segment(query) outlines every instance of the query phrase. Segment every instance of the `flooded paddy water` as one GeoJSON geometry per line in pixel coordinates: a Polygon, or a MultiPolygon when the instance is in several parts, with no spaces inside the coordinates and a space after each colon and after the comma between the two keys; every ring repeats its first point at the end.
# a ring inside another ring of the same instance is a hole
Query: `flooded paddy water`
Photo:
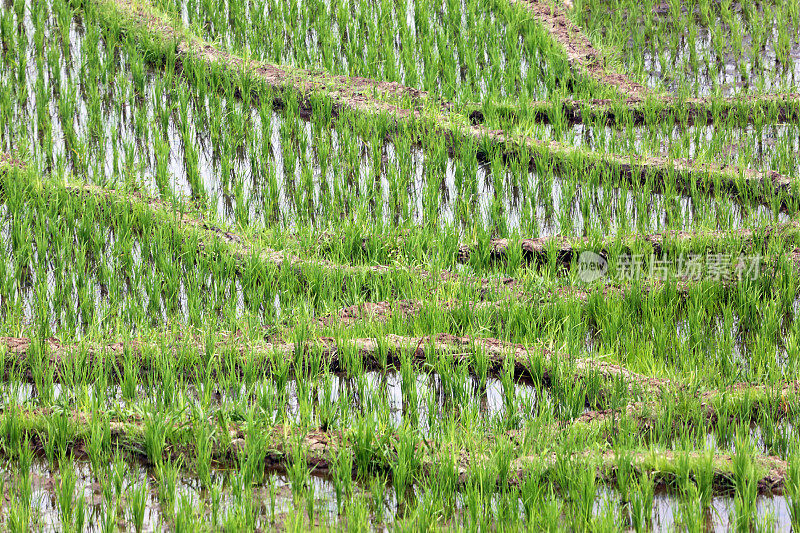
{"type": "MultiPolygon", "coordinates": [[[[634,186],[599,182],[597,176],[563,176],[550,170],[505,165],[497,159],[482,164],[468,148],[462,157],[451,157],[442,146],[422,147],[401,134],[389,142],[381,128],[349,127],[342,118],[329,127],[323,119],[307,121],[289,108],[278,114],[268,104],[247,104],[221,92],[200,91],[182,82],[175,65],[166,65],[167,75],[151,67],[128,45],[112,52],[98,29],[75,18],[67,24],[42,10],[25,9],[22,24],[26,39],[19,41],[21,66],[0,74],[0,86],[11,101],[0,140],[4,150],[28,149],[39,171],[61,177],[86,179],[104,186],[138,188],[160,198],[178,197],[208,203],[222,221],[247,225],[293,228],[310,225],[322,229],[347,218],[381,226],[441,226],[466,235],[475,225],[500,237],[515,233],[531,237],[651,232],[666,229],[731,229],[787,219],[775,207],[742,205],[726,194],[668,197],[634,186]],[[10,98],[15,94],[27,95],[25,99],[10,98]],[[37,141],[21,144],[22,138],[37,141]]],[[[561,131],[541,124],[533,135],[601,151],[640,152],[713,161],[722,160],[742,166],[797,171],[797,160],[786,160],[784,153],[797,151],[799,135],[796,125],[716,132],[713,125],[657,131],[642,127],[623,130],[582,125],[561,131]]]]}
{"type": "MultiPolygon", "coordinates": [[[[187,519],[196,516],[210,525],[223,527],[231,516],[241,512],[244,491],[234,471],[217,469],[212,473],[210,486],[205,486],[185,468],[177,466],[166,476],[155,468],[148,468],[119,456],[100,472],[94,472],[89,461],[74,460],[68,472],[41,459],[35,459],[26,475],[20,475],[8,470],[1,472],[7,501],[5,507],[25,508],[29,526],[38,530],[55,531],[80,524],[83,531],[106,531],[110,528],[134,531],[158,531],[168,529],[179,529],[187,524],[187,519]],[[69,500],[64,497],[65,485],[72,489],[69,500]]],[[[256,527],[275,527],[290,518],[297,505],[292,496],[291,483],[285,472],[266,471],[262,483],[251,488],[255,505],[247,510],[256,527]]],[[[334,489],[329,479],[312,474],[308,480],[308,486],[314,493],[314,513],[319,524],[336,523],[337,507],[334,489]]]]}
{"type": "Polygon", "coordinates": [[[791,2],[732,2],[728,1],[666,2],[658,0],[649,0],[635,5],[622,2],[591,2],[593,8],[575,14],[581,22],[602,35],[604,40],[621,44],[626,64],[631,71],[640,72],[652,87],[664,87],[674,92],[687,93],[691,96],[705,96],[716,94],[727,96],[774,92],[794,92],[800,77],[800,44],[796,6],[791,2]],[[591,17],[595,9],[609,10],[604,17],[591,17]]]}
{"type": "MultiPolygon", "coordinates": [[[[333,479],[312,473],[307,479],[306,490],[313,494],[313,504],[307,499],[297,500],[293,493],[292,480],[284,471],[266,471],[261,482],[249,489],[253,497],[253,507],[242,508],[243,489],[235,471],[214,469],[210,486],[205,486],[185,468],[178,468],[173,477],[165,479],[154,470],[116,458],[97,475],[89,462],[76,460],[68,473],[42,459],[34,459],[28,474],[23,476],[7,469],[0,472],[6,499],[4,506],[18,511],[25,507],[29,526],[39,530],[54,531],[63,528],[66,507],[68,524],[77,525],[81,520],[84,531],[105,531],[110,524],[122,530],[151,531],[178,528],[186,524],[187,513],[219,527],[236,522],[234,516],[245,511],[256,528],[285,528],[293,523],[298,513],[312,513],[312,520],[319,526],[344,527],[353,517],[354,507],[374,518],[369,530],[381,531],[395,527],[407,519],[403,512],[415,501],[426,499],[425,487],[411,487],[400,502],[390,483],[376,491],[376,485],[387,481],[366,479],[355,482],[350,493],[339,503],[333,479]],[[64,497],[64,486],[72,489],[69,499],[64,497]]],[[[696,504],[664,491],[655,491],[648,514],[652,527],[662,530],[673,530],[686,523],[687,515],[699,513],[706,531],[727,531],[736,525],[736,504],[730,496],[715,496],[708,509],[694,508],[696,504]]],[[[591,515],[598,525],[605,523],[623,527],[632,523],[631,503],[624,501],[616,490],[601,485],[594,494],[591,515]]],[[[777,530],[785,530],[791,523],[789,504],[783,496],[759,498],[756,504],[759,523],[773,524],[777,530]]],[[[514,505],[523,523],[527,523],[524,499],[510,500],[504,496],[495,496],[488,504],[488,514],[508,512],[508,505],[514,505]]],[[[476,510],[465,497],[459,496],[454,503],[452,523],[476,510]]],[[[560,514],[574,512],[569,501],[554,493],[544,504],[560,514]]]]}

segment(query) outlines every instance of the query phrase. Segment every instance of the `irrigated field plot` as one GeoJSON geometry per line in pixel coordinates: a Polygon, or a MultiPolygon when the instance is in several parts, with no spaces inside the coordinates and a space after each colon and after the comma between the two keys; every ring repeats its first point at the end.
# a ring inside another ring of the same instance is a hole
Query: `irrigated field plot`
{"type": "Polygon", "coordinates": [[[643,0],[0,0],[0,527],[14,531],[429,530],[510,531],[787,530],[800,528],[800,355],[800,1],[643,0]]]}

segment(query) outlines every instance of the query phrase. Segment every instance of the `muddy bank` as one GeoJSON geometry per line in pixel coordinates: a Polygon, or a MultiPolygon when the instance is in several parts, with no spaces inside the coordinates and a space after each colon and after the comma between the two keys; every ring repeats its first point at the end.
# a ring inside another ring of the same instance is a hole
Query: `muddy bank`
{"type": "MultiPolygon", "coordinates": [[[[588,467],[595,466],[597,478],[610,485],[616,482],[619,462],[624,461],[637,476],[651,475],[657,488],[664,489],[677,486],[678,477],[678,464],[681,459],[688,462],[690,474],[696,478],[701,469],[707,469],[711,475],[714,492],[732,492],[735,488],[733,473],[733,455],[719,454],[708,456],[700,452],[676,452],[669,450],[636,451],[619,453],[610,450],[603,452],[576,452],[569,460],[588,467]]],[[[775,456],[755,456],[751,458],[758,476],[756,482],[759,494],[783,494],[786,479],[789,466],[787,462],[775,456]]],[[[511,470],[517,473],[518,477],[523,479],[527,470],[547,473],[551,476],[557,476],[558,461],[564,459],[553,455],[548,457],[527,456],[515,459],[511,464],[511,470]]]]}
{"type": "MultiPolygon", "coordinates": [[[[630,124],[634,126],[659,122],[670,119],[687,126],[709,124],[730,120],[740,123],[751,123],[758,117],[768,116],[780,123],[800,121],[800,93],[753,96],[725,97],[679,98],[665,95],[645,98],[629,97],[616,101],[604,99],[564,99],[560,103],[544,102],[531,102],[527,110],[527,115],[537,122],[548,124],[554,122],[555,116],[571,125],[598,122],[611,126],[623,127],[630,124]]],[[[486,120],[481,109],[475,109],[470,115],[473,123],[480,124],[486,120]]],[[[514,110],[510,110],[506,113],[511,119],[517,120],[514,110]]]]}
{"type": "MultiPolygon", "coordinates": [[[[306,358],[318,358],[319,363],[332,372],[347,372],[352,356],[357,353],[363,369],[400,369],[405,358],[418,368],[433,369],[431,363],[444,357],[454,365],[465,364],[474,375],[482,377],[501,375],[509,370],[517,380],[524,379],[547,384],[551,379],[551,372],[567,373],[575,380],[600,379],[609,384],[624,382],[631,393],[658,390],[673,386],[669,380],[649,377],[628,370],[618,365],[587,358],[576,358],[544,348],[528,347],[491,338],[471,337],[457,337],[446,334],[418,337],[387,335],[379,339],[363,338],[344,340],[322,337],[310,340],[301,345],[277,340],[273,342],[248,342],[235,336],[215,346],[215,357],[240,373],[246,366],[270,372],[276,358],[287,360],[291,369],[306,358]]],[[[4,364],[7,373],[14,371],[32,380],[30,365],[45,357],[53,369],[55,379],[59,379],[64,361],[78,359],[90,366],[110,360],[117,370],[115,378],[121,379],[126,358],[132,358],[142,374],[153,371],[156,366],[154,359],[163,355],[164,347],[173,353],[192,349],[204,354],[206,347],[200,341],[189,339],[164,345],[137,340],[105,344],[90,343],[64,344],[53,338],[40,343],[28,338],[0,337],[0,345],[5,347],[4,364]]],[[[204,368],[182,368],[188,378],[201,378],[204,368]]]]}
{"type": "MultiPolygon", "coordinates": [[[[491,309],[509,302],[524,300],[533,295],[520,290],[523,284],[518,278],[504,276],[496,277],[480,277],[458,273],[443,269],[436,272],[416,267],[392,265],[354,265],[337,263],[322,259],[305,259],[286,252],[252,244],[246,236],[220,228],[209,223],[198,213],[187,212],[179,213],[171,206],[162,201],[136,193],[124,193],[91,185],[65,185],[68,194],[101,199],[133,209],[137,206],[144,205],[169,219],[176,220],[181,230],[196,235],[202,248],[208,247],[215,241],[221,242],[236,260],[238,267],[244,269],[250,260],[256,258],[279,269],[290,268],[303,279],[308,272],[316,269],[340,273],[361,283],[368,277],[398,277],[408,276],[409,280],[420,280],[433,286],[443,283],[462,284],[476,289],[478,301],[469,303],[468,307],[475,309],[491,309]],[[501,295],[501,300],[492,300],[491,295],[501,295]]],[[[622,296],[633,290],[651,292],[664,286],[657,279],[640,287],[627,287],[613,283],[592,287],[566,286],[548,292],[549,296],[572,299],[585,302],[594,294],[600,294],[604,297],[622,296]]],[[[694,284],[686,282],[679,282],[676,289],[681,293],[688,293],[694,284]]],[[[378,314],[387,307],[381,302],[375,302],[378,314]]],[[[455,309],[462,304],[455,302],[447,308],[455,309]]],[[[414,311],[411,307],[405,311],[414,311]]]]}
{"type": "MultiPolygon", "coordinates": [[[[109,432],[108,444],[147,464],[161,463],[164,459],[181,460],[187,465],[195,464],[197,456],[194,426],[211,422],[200,420],[171,420],[165,425],[139,415],[121,417],[106,413],[88,413],[80,411],[54,411],[50,409],[27,409],[16,407],[0,414],[2,424],[12,423],[37,451],[43,451],[48,440],[59,439],[77,458],[86,457],[93,426],[109,432]],[[147,436],[154,431],[165,431],[164,443],[158,451],[147,445],[147,436]],[[58,427],[52,419],[62,420],[58,427]]],[[[242,423],[228,423],[214,431],[210,442],[211,460],[218,464],[237,464],[240,456],[263,463],[267,468],[285,468],[300,460],[317,475],[335,470],[342,449],[346,454],[360,444],[351,430],[324,430],[294,426],[267,426],[258,428],[259,439],[248,438],[249,429],[242,423]]],[[[453,461],[459,486],[463,486],[473,476],[473,465],[481,465],[491,458],[492,442],[507,436],[489,436],[479,448],[465,449],[459,445],[417,439],[413,440],[415,459],[412,466],[418,475],[436,474],[441,460],[453,461]]],[[[391,430],[375,430],[368,450],[361,450],[361,466],[351,465],[353,479],[365,474],[363,468],[390,475],[399,453],[397,438],[391,430]]],[[[653,449],[648,451],[632,450],[627,453],[637,474],[649,474],[666,487],[674,480],[681,454],[653,449]]],[[[512,450],[508,473],[497,481],[518,486],[533,473],[540,477],[557,478],[555,467],[559,458],[552,454],[532,456],[512,450]]],[[[776,456],[752,456],[759,491],[763,494],[782,494],[788,465],[776,456]]],[[[599,480],[614,484],[617,460],[613,452],[587,451],[573,453],[569,463],[582,468],[595,467],[599,480]]],[[[711,456],[715,493],[732,489],[732,455],[719,453],[711,456]]],[[[689,452],[690,472],[700,465],[698,452],[689,452]]]]}
{"type": "Polygon", "coordinates": [[[792,381],[769,385],[737,383],[727,388],[709,390],[702,392],[685,388],[673,390],[656,399],[649,399],[630,403],[617,409],[587,410],[572,421],[571,425],[608,429],[611,435],[622,420],[630,422],[644,435],[649,433],[660,434],[665,432],[679,436],[687,428],[697,429],[698,425],[707,429],[717,427],[721,424],[751,423],[765,417],[773,421],[790,420],[797,414],[800,395],[800,381],[792,381]],[[674,407],[676,401],[685,405],[680,409],[674,407]]]}
{"type": "MultiPolygon", "coordinates": [[[[674,231],[640,235],[632,235],[622,241],[622,250],[630,250],[637,245],[650,248],[655,255],[662,255],[665,246],[672,244],[688,245],[694,242],[705,242],[703,248],[707,250],[724,248],[726,243],[736,243],[744,249],[766,248],[767,243],[773,239],[782,239],[796,234],[800,227],[797,221],[784,224],[778,224],[761,228],[748,228],[726,231],[700,231],[696,232],[674,231]]],[[[614,239],[595,244],[587,238],[573,238],[559,236],[531,239],[524,239],[520,241],[522,260],[529,262],[544,262],[548,260],[548,253],[555,252],[558,263],[570,265],[576,253],[585,250],[599,250],[600,254],[606,256],[614,239]]],[[[487,254],[491,260],[505,261],[509,254],[509,239],[491,239],[488,250],[480,250],[478,245],[461,244],[458,251],[458,262],[467,262],[473,253],[487,254]]]]}
{"type": "MultiPolygon", "coordinates": [[[[245,271],[254,259],[277,269],[288,268],[302,280],[320,274],[343,274],[342,283],[353,281],[368,288],[376,279],[384,279],[393,284],[423,282],[424,287],[434,289],[445,284],[466,288],[471,296],[463,300],[436,299],[439,308],[452,313],[464,310],[476,313],[498,311],[517,305],[533,305],[563,299],[586,302],[595,295],[604,298],[623,298],[630,294],[648,294],[659,290],[666,285],[655,279],[640,283],[620,283],[614,280],[588,285],[568,285],[531,291],[524,278],[502,276],[482,277],[445,270],[432,271],[417,267],[398,265],[358,265],[342,264],[322,259],[304,259],[285,251],[275,250],[252,243],[248,236],[226,230],[209,222],[196,210],[181,207],[137,193],[127,193],[84,184],[63,185],[43,183],[45,192],[56,201],[63,201],[63,194],[105,208],[104,203],[113,208],[134,213],[143,208],[151,211],[155,217],[189,240],[196,240],[201,250],[210,253],[230,255],[240,273],[245,271]]],[[[371,300],[367,297],[367,302],[314,320],[317,327],[327,327],[339,323],[345,326],[361,320],[385,321],[391,314],[399,312],[406,317],[419,315],[423,302],[400,298],[392,302],[371,300]]],[[[545,260],[552,240],[559,247],[558,258],[559,266],[568,268],[575,252],[584,243],[559,237],[551,240],[523,241],[523,257],[545,260]]],[[[677,279],[674,288],[680,295],[688,295],[698,283],[677,279]]],[[[493,242],[492,259],[505,258],[508,245],[506,241],[493,242]]],[[[665,234],[654,234],[647,237],[656,246],[660,246],[665,234]]],[[[791,261],[798,262],[800,255],[792,254],[791,261]]],[[[741,236],[753,235],[743,229],[741,236]]],[[[467,253],[462,250],[462,256],[466,259],[467,253]]],[[[132,227],[135,232],[142,228],[132,227]]]]}

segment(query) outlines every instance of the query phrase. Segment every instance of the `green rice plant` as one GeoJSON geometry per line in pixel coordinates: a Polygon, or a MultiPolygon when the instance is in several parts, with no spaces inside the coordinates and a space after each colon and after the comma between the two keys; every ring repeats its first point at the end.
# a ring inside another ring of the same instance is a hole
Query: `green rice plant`
{"type": "Polygon", "coordinates": [[[110,475],[115,496],[118,502],[122,493],[122,491],[125,485],[127,465],[126,464],[120,450],[117,449],[114,455],[113,461],[110,465],[110,475]]]}
{"type": "Polygon", "coordinates": [[[2,444],[3,450],[6,454],[11,455],[22,446],[23,430],[21,422],[18,416],[14,416],[19,412],[19,407],[14,401],[6,407],[7,411],[11,416],[4,417],[2,433],[3,435],[2,444]]]}
{"type": "Polygon", "coordinates": [[[345,513],[347,528],[347,532],[362,532],[367,530],[369,522],[369,507],[367,503],[363,498],[357,497],[352,497],[348,502],[345,513]]]}
{"type": "Polygon", "coordinates": [[[333,383],[330,373],[324,372],[319,382],[319,385],[322,397],[317,406],[318,419],[321,430],[327,431],[335,426],[338,420],[338,413],[333,396],[333,383]]]}
{"type": "Polygon", "coordinates": [[[800,527],[800,465],[797,458],[797,451],[794,450],[789,459],[789,468],[787,474],[786,489],[788,498],[790,518],[793,530],[800,527]]]}
{"type": "Polygon", "coordinates": [[[204,419],[195,418],[196,421],[194,429],[195,461],[195,467],[201,483],[204,487],[211,487],[211,465],[213,441],[213,431],[204,419]]]}
{"type": "MultiPolygon", "coordinates": [[[[263,481],[264,473],[263,463],[267,450],[267,437],[258,430],[248,431],[245,437],[245,447],[246,453],[239,454],[238,459],[239,465],[238,469],[243,481],[248,487],[255,484],[259,484],[263,481]]],[[[256,428],[257,426],[248,424],[248,427],[256,428]]]]}
{"type": "MultiPolygon", "coordinates": [[[[675,475],[677,487],[681,494],[687,495],[691,490],[693,495],[697,495],[696,487],[694,478],[693,463],[692,459],[688,453],[677,453],[675,456],[675,475]]],[[[693,498],[686,497],[690,500],[693,498]]]]}
{"type": "Polygon", "coordinates": [[[129,401],[135,400],[137,387],[140,379],[138,373],[139,366],[137,361],[135,361],[132,354],[128,352],[125,357],[123,364],[123,373],[121,381],[121,386],[123,398],[129,401]]]}
{"type": "Polygon", "coordinates": [[[372,497],[372,515],[375,521],[382,524],[385,520],[385,500],[387,484],[387,480],[379,475],[370,482],[370,490],[372,497]]]}
{"type": "Polygon", "coordinates": [[[210,511],[211,527],[217,527],[220,523],[220,515],[223,492],[222,484],[216,483],[209,489],[210,511]]]}
{"type": "Polygon", "coordinates": [[[632,486],[635,480],[635,474],[631,454],[626,450],[615,453],[616,479],[616,487],[620,494],[620,499],[623,505],[630,503],[632,486]]]}
{"type": "Polygon", "coordinates": [[[487,515],[486,504],[487,497],[482,492],[482,483],[470,483],[466,486],[464,497],[466,510],[465,515],[465,521],[468,525],[467,527],[477,528],[479,524],[488,522],[489,518],[487,515]]]}
{"type": "Polygon", "coordinates": [[[520,494],[525,513],[526,523],[530,525],[535,524],[540,512],[539,506],[544,498],[545,484],[538,472],[533,471],[528,474],[520,488],[520,494]]]}
{"type": "Polygon", "coordinates": [[[143,530],[145,513],[147,501],[147,483],[145,482],[130,489],[130,500],[129,504],[130,514],[132,518],[134,527],[138,533],[143,530]]]}
{"type": "Polygon", "coordinates": [[[176,489],[180,464],[174,464],[171,460],[167,460],[156,466],[156,477],[158,481],[158,494],[159,500],[165,507],[168,511],[172,510],[175,503],[176,489]]]}
{"type": "Polygon", "coordinates": [[[31,516],[30,501],[24,501],[16,498],[10,503],[8,512],[6,525],[11,532],[20,532],[29,531],[31,516]]]}
{"type": "Polygon", "coordinates": [[[497,478],[497,482],[501,487],[507,485],[509,478],[512,458],[514,453],[512,444],[506,438],[501,438],[497,443],[494,452],[495,471],[497,478]]]}
{"type": "Polygon", "coordinates": [[[700,457],[695,466],[696,470],[695,476],[697,485],[699,501],[703,509],[708,509],[710,508],[714,490],[714,451],[710,449],[705,451],[700,457]]]}
{"type": "Polygon", "coordinates": [[[106,468],[108,455],[111,445],[110,427],[100,417],[92,419],[89,437],[86,448],[90,461],[92,471],[96,476],[106,468]]]}
{"type": "Polygon", "coordinates": [[[568,490],[574,514],[572,520],[576,527],[586,527],[590,525],[592,521],[593,511],[596,495],[597,486],[596,481],[596,473],[594,468],[590,468],[582,469],[575,465],[568,482],[568,490]]]}
{"type": "Polygon", "coordinates": [[[45,440],[45,451],[48,461],[55,463],[57,458],[65,456],[67,452],[68,443],[71,439],[71,435],[73,431],[72,425],[65,410],[54,411],[52,416],[48,421],[48,433],[45,440]]]}
{"type": "Polygon", "coordinates": [[[275,511],[276,507],[277,487],[274,482],[274,478],[270,477],[268,482],[269,502],[270,502],[269,509],[270,523],[275,523],[275,511]]]}
{"type": "Polygon", "coordinates": [[[46,357],[42,352],[40,358],[36,362],[31,364],[31,371],[34,377],[34,382],[37,392],[37,400],[39,404],[44,406],[49,405],[53,402],[54,396],[54,370],[52,366],[45,361],[46,357]]]}
{"type": "Polygon", "coordinates": [[[681,502],[680,513],[680,521],[681,525],[686,531],[695,532],[705,531],[705,518],[706,518],[698,490],[696,485],[692,484],[685,492],[681,502]]]}
{"type": "Polygon", "coordinates": [[[185,532],[187,533],[193,530],[197,527],[197,520],[195,515],[194,506],[190,498],[186,495],[182,495],[179,507],[174,518],[174,526],[176,532],[185,532]]]}
{"type": "Polygon", "coordinates": [[[541,503],[541,507],[539,513],[539,519],[537,527],[545,531],[552,532],[558,531],[561,527],[562,507],[553,490],[551,485],[547,497],[541,503]]]}
{"type": "Polygon", "coordinates": [[[61,525],[64,530],[70,530],[73,525],[73,516],[75,509],[75,498],[76,476],[71,464],[71,457],[62,457],[59,463],[59,468],[61,475],[58,490],[58,506],[60,514],[61,525]]]}
{"type": "Polygon", "coordinates": [[[352,490],[353,485],[352,481],[353,471],[353,457],[351,452],[345,445],[337,448],[332,467],[332,479],[336,500],[338,513],[343,514],[345,503],[347,502],[352,490]]]}
{"type": "Polygon", "coordinates": [[[291,482],[291,488],[294,501],[299,506],[303,496],[308,490],[311,471],[308,467],[306,459],[306,452],[299,438],[297,441],[292,443],[291,452],[291,460],[287,469],[288,476],[291,482]]]}
{"type": "Polygon", "coordinates": [[[371,416],[367,415],[365,416],[358,416],[354,422],[352,437],[352,444],[356,469],[360,476],[366,476],[370,468],[374,453],[376,428],[374,420],[371,416]]]}
{"type": "Polygon", "coordinates": [[[172,423],[160,413],[156,412],[155,408],[151,408],[145,417],[144,432],[144,442],[145,452],[150,463],[157,467],[161,464],[168,436],[168,431],[172,427],[172,423]]]}
{"type": "MultiPolygon", "coordinates": [[[[243,497],[238,498],[233,508],[229,512],[227,516],[225,527],[237,530],[242,529],[246,529],[250,530],[255,528],[257,507],[252,494],[248,493],[240,495],[243,497]]],[[[191,502],[187,502],[183,505],[184,513],[187,513],[183,520],[188,526],[190,522],[194,522],[194,518],[190,516],[192,512],[191,502]]]]}
{"type": "Polygon", "coordinates": [[[311,397],[312,391],[310,381],[310,379],[299,376],[295,381],[297,392],[297,410],[300,426],[310,426],[313,407],[312,405],[313,399],[311,397]]]}
{"type": "Polygon", "coordinates": [[[597,514],[593,519],[592,524],[592,529],[596,531],[619,531],[622,525],[620,522],[618,509],[614,506],[609,497],[606,497],[597,514]]]}
{"type": "Polygon", "coordinates": [[[742,428],[737,434],[735,445],[736,451],[733,458],[733,476],[736,489],[735,500],[735,523],[738,530],[748,530],[756,520],[756,513],[757,481],[755,467],[752,460],[753,452],[753,447],[746,429],[742,428]]]}
{"type": "Polygon", "coordinates": [[[646,531],[650,529],[651,515],[654,502],[654,482],[652,477],[646,475],[641,477],[631,490],[630,512],[633,529],[637,532],[646,531]]]}
{"type": "Polygon", "coordinates": [[[111,501],[106,501],[103,506],[103,511],[100,523],[100,528],[103,533],[109,533],[116,530],[117,516],[116,506],[111,501]]]}
{"type": "Polygon", "coordinates": [[[86,524],[86,504],[83,495],[78,495],[75,502],[74,511],[74,517],[72,527],[73,531],[83,531],[86,524]]]}

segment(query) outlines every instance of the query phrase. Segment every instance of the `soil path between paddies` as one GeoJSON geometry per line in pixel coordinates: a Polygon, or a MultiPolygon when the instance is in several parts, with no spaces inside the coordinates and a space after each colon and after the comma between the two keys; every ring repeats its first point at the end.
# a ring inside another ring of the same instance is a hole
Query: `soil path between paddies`
{"type": "MultiPolygon", "coordinates": [[[[217,346],[217,358],[241,370],[247,366],[255,364],[266,372],[272,372],[277,356],[293,369],[295,362],[311,358],[332,372],[346,372],[352,356],[357,355],[361,368],[400,369],[406,356],[417,369],[435,370],[437,363],[443,360],[454,366],[465,364],[472,374],[481,377],[509,372],[517,379],[525,379],[546,384],[550,382],[554,371],[559,374],[559,378],[577,381],[599,379],[610,388],[621,381],[631,394],[650,393],[672,387],[671,380],[650,377],[630,371],[619,365],[592,358],[580,358],[546,348],[506,342],[495,338],[473,337],[459,337],[447,334],[410,337],[389,334],[378,338],[335,339],[328,337],[317,337],[301,344],[279,340],[272,342],[245,341],[235,336],[217,346]],[[221,354],[232,354],[231,359],[221,354]]],[[[123,368],[127,356],[131,357],[143,375],[157,367],[153,358],[162,354],[164,348],[160,344],[137,340],[107,344],[88,343],[76,344],[63,344],[56,339],[37,342],[25,337],[0,337],[0,347],[4,348],[4,366],[7,374],[16,368],[23,378],[31,379],[30,364],[39,364],[42,357],[54,368],[54,378],[58,380],[64,361],[69,360],[96,365],[108,359],[118,368],[123,368]]],[[[187,339],[167,345],[172,354],[188,348],[204,354],[206,347],[198,340],[187,339]]],[[[191,378],[198,369],[191,368],[189,357],[185,374],[191,378]]]]}
{"type": "Polygon", "coordinates": [[[586,74],[605,85],[616,87],[621,94],[631,97],[643,98],[654,93],[650,89],[636,82],[623,73],[611,71],[606,68],[606,59],[603,53],[595,48],[589,39],[578,26],[571,22],[560,3],[550,0],[509,0],[512,4],[521,6],[535,18],[539,23],[564,50],[569,63],[578,74],[586,74]]]}
{"type": "MultiPolygon", "coordinates": [[[[621,240],[622,250],[629,250],[637,246],[649,248],[656,255],[661,255],[669,245],[689,245],[699,242],[705,250],[725,249],[732,244],[742,249],[754,249],[765,248],[769,240],[785,238],[797,234],[800,229],[800,221],[794,219],[790,222],[768,225],[758,228],[744,228],[733,230],[668,231],[648,234],[633,234],[621,240]]],[[[539,262],[547,261],[549,253],[555,253],[557,261],[562,264],[570,265],[575,254],[585,250],[593,250],[605,255],[615,242],[615,237],[606,238],[597,243],[586,237],[569,237],[558,235],[549,237],[521,239],[519,243],[522,259],[526,261],[539,262]]],[[[459,246],[458,257],[459,262],[467,262],[474,253],[486,254],[491,260],[503,261],[515,253],[509,251],[510,241],[504,237],[488,241],[488,249],[482,250],[479,245],[463,244],[459,246]]]]}
{"type": "MultiPolygon", "coordinates": [[[[459,284],[463,287],[474,289],[480,300],[469,306],[474,310],[491,308],[525,301],[533,297],[562,298],[586,302],[596,293],[603,297],[623,297],[632,291],[648,293],[658,291],[667,285],[658,279],[648,280],[644,283],[626,284],[611,282],[601,284],[571,285],[558,286],[541,293],[531,293],[522,278],[502,276],[482,277],[443,269],[434,271],[414,266],[396,265],[358,265],[344,264],[316,258],[306,259],[282,250],[278,250],[252,243],[246,236],[215,226],[196,213],[178,213],[162,201],[137,193],[127,193],[86,184],[68,184],[63,187],[68,194],[82,196],[95,201],[99,199],[132,207],[142,205],[169,218],[174,217],[176,221],[176,231],[195,232],[201,248],[209,247],[215,240],[226,246],[223,250],[236,260],[238,268],[243,269],[254,258],[279,269],[289,268],[300,278],[305,278],[312,272],[316,270],[342,274],[344,278],[360,282],[376,277],[418,279],[432,287],[442,284],[459,284]]],[[[686,295],[699,284],[690,280],[677,279],[674,288],[680,295],[686,295]]],[[[800,265],[800,249],[796,249],[786,256],[793,265],[800,265]]],[[[721,283],[726,290],[735,287],[736,279],[721,283]]],[[[443,308],[454,309],[460,306],[442,303],[443,308]]],[[[567,265],[562,254],[557,257],[560,264],[567,265]]],[[[770,258],[776,261],[780,258],[770,258]]]]}
{"type": "MultiPolygon", "coordinates": [[[[286,468],[299,460],[318,474],[335,470],[342,452],[361,450],[358,465],[351,463],[353,479],[376,471],[390,476],[401,455],[399,440],[392,430],[375,428],[365,444],[355,429],[336,430],[288,425],[260,425],[249,428],[245,422],[229,422],[222,419],[204,420],[186,416],[162,419],[157,414],[93,412],[48,408],[31,409],[13,405],[0,414],[0,425],[13,428],[36,449],[43,450],[50,439],[56,439],[76,456],[83,456],[96,429],[109,435],[108,445],[122,449],[138,460],[153,465],[169,460],[180,460],[186,465],[193,465],[197,459],[195,426],[204,425],[210,431],[211,459],[220,464],[236,464],[245,458],[272,468],[286,468]]],[[[590,450],[574,452],[567,460],[573,465],[583,468],[594,468],[596,477],[613,485],[618,458],[628,460],[636,473],[652,475],[657,484],[666,488],[674,483],[679,459],[686,456],[690,461],[690,471],[696,475],[702,467],[703,455],[691,451],[685,456],[677,452],[653,448],[649,450],[612,451],[590,450]]],[[[484,468],[497,452],[493,445],[497,438],[488,438],[467,448],[458,443],[429,441],[412,436],[413,458],[411,466],[415,475],[432,475],[439,471],[442,461],[447,461],[457,477],[458,486],[463,487],[472,477],[475,467],[484,468]]],[[[532,473],[540,477],[557,477],[558,456],[550,452],[533,456],[520,454],[521,450],[512,447],[509,451],[511,461],[507,473],[497,482],[519,487],[532,473]]],[[[760,494],[782,494],[789,465],[778,457],[757,455],[749,458],[760,494]]],[[[734,487],[732,468],[734,456],[724,453],[710,455],[714,492],[728,492],[734,487]]],[[[3,433],[0,440],[9,438],[3,433]]]]}
{"type": "MultiPolygon", "coordinates": [[[[800,382],[792,381],[771,386],[747,383],[735,383],[723,389],[695,390],[688,385],[665,378],[651,377],[631,371],[621,366],[592,358],[577,358],[542,347],[527,346],[486,337],[461,337],[445,334],[410,337],[389,334],[378,338],[335,339],[330,337],[312,337],[300,344],[281,340],[255,341],[234,333],[221,335],[213,347],[214,358],[236,371],[261,369],[266,375],[274,370],[276,362],[292,373],[296,364],[345,373],[356,355],[360,369],[391,370],[401,369],[405,358],[418,370],[435,371],[437,364],[466,365],[472,374],[480,377],[510,372],[517,380],[524,379],[547,386],[556,373],[560,379],[579,381],[601,378],[609,387],[623,382],[632,396],[644,395],[644,400],[629,403],[620,409],[600,409],[584,412],[573,423],[592,423],[610,420],[623,414],[649,424],[657,419],[657,414],[664,404],[660,399],[686,394],[698,401],[698,414],[706,420],[715,421],[720,417],[719,402],[742,402],[749,417],[754,406],[772,405],[784,414],[790,411],[800,395],[800,382]]],[[[53,379],[58,380],[65,364],[94,365],[111,363],[117,370],[133,363],[142,375],[156,371],[157,359],[168,353],[175,357],[177,371],[189,379],[207,377],[208,361],[200,360],[191,354],[207,354],[208,348],[202,338],[187,335],[183,338],[173,336],[151,341],[137,340],[109,343],[90,342],[64,343],[54,338],[41,341],[25,337],[0,337],[0,353],[7,374],[16,372],[20,378],[29,379],[28,367],[33,364],[49,364],[53,369],[53,379]]]]}

